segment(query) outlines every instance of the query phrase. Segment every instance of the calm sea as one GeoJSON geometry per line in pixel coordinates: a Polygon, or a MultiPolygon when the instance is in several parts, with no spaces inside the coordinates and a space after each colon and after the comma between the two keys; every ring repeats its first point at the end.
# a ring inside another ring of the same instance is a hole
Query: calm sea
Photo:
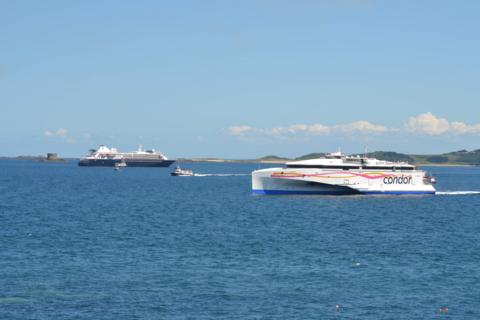
{"type": "MultiPolygon", "coordinates": [[[[442,319],[480,319],[480,195],[450,193],[432,196],[251,196],[250,176],[169,177],[171,169],[127,168],[117,172],[109,168],[93,168],[77,167],[76,163],[51,164],[23,161],[0,161],[0,319],[442,319]],[[447,307],[448,313],[438,311],[447,307]]],[[[428,168],[438,179],[437,188],[442,191],[480,191],[480,167],[428,168]]],[[[247,174],[259,166],[251,164],[208,164],[196,163],[183,165],[197,172],[221,174],[247,174]]]]}

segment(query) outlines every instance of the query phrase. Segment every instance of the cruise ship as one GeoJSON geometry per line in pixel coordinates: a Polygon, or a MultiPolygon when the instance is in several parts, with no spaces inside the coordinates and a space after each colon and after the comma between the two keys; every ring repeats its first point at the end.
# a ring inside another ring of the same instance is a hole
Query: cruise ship
{"type": "Polygon", "coordinates": [[[434,179],[425,172],[406,162],[393,162],[358,156],[347,156],[337,151],[322,158],[291,162],[287,162],[284,168],[271,168],[252,171],[252,191],[256,194],[317,194],[334,195],[357,194],[435,194],[434,179]]]}
{"type": "Polygon", "coordinates": [[[97,150],[92,149],[89,154],[79,160],[78,165],[81,166],[115,166],[116,164],[123,163],[128,167],[169,167],[175,160],[170,160],[162,154],[153,150],[143,150],[141,144],[137,151],[123,153],[118,151],[116,148],[109,148],[105,145],[101,145],[97,150]]]}

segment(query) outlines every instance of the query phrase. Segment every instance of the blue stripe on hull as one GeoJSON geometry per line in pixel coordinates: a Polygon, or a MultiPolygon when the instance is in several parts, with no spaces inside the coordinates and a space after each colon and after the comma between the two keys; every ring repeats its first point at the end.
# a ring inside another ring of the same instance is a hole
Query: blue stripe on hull
{"type": "Polygon", "coordinates": [[[379,191],[361,192],[356,193],[354,192],[337,191],[333,190],[330,191],[326,190],[313,191],[289,190],[266,190],[254,189],[251,191],[255,194],[266,195],[286,195],[290,194],[303,195],[348,195],[356,194],[371,195],[425,195],[429,194],[431,195],[435,194],[435,191],[387,191],[383,192],[379,191]]]}

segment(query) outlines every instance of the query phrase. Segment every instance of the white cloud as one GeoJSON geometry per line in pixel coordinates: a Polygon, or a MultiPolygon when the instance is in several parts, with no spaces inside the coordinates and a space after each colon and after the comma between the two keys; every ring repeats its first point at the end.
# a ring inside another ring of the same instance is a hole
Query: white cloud
{"type": "Polygon", "coordinates": [[[410,117],[405,125],[407,131],[415,133],[420,133],[430,135],[440,135],[449,133],[456,134],[473,134],[480,133],[480,124],[473,125],[469,125],[459,121],[450,122],[446,119],[437,117],[430,112],[427,112],[414,117],[410,117]]]}
{"type": "Polygon", "coordinates": [[[61,128],[56,131],[54,131],[46,130],[44,133],[45,136],[50,137],[55,137],[66,138],[67,136],[67,130],[63,128],[61,128]]]}
{"type": "Polygon", "coordinates": [[[229,127],[229,131],[231,135],[239,136],[247,133],[248,132],[261,135],[281,137],[282,136],[296,136],[300,135],[309,136],[327,135],[331,133],[381,133],[393,130],[381,125],[373,124],[367,121],[358,121],[352,123],[330,126],[319,124],[297,124],[285,127],[261,128],[256,128],[246,125],[229,127]]]}
{"type": "Polygon", "coordinates": [[[347,124],[343,124],[335,126],[334,127],[335,130],[343,132],[354,133],[382,133],[387,132],[393,130],[381,125],[373,124],[367,121],[357,121],[347,124]]]}
{"type": "Polygon", "coordinates": [[[319,135],[326,134],[330,133],[331,129],[327,126],[320,124],[314,124],[309,126],[308,127],[308,133],[312,134],[313,135],[319,135]]]}
{"type": "Polygon", "coordinates": [[[471,134],[480,133],[480,124],[472,125],[468,125],[464,123],[460,122],[452,122],[450,125],[451,131],[457,134],[471,134]]]}
{"type": "Polygon", "coordinates": [[[66,137],[67,135],[67,130],[63,128],[61,128],[57,130],[56,135],[59,137],[66,137]]]}
{"type": "Polygon", "coordinates": [[[304,131],[308,129],[308,126],[304,124],[295,124],[297,125],[293,125],[285,129],[288,131],[286,132],[295,133],[304,131]]]}
{"type": "Polygon", "coordinates": [[[363,120],[342,124],[333,125],[329,126],[321,124],[296,124],[283,127],[261,128],[257,128],[245,125],[229,127],[229,131],[231,135],[240,136],[247,134],[258,136],[268,136],[282,138],[306,137],[311,136],[335,134],[340,135],[345,135],[360,134],[365,136],[375,134],[381,134],[395,132],[407,132],[413,134],[424,134],[433,136],[445,134],[454,134],[458,135],[467,134],[480,134],[480,124],[471,125],[456,121],[450,122],[446,119],[438,117],[429,112],[408,118],[404,125],[403,129],[393,128],[363,120]]]}
{"type": "Polygon", "coordinates": [[[259,130],[256,131],[261,132],[266,134],[269,135],[279,136],[285,133],[285,128],[279,127],[275,127],[275,128],[259,130]]]}
{"type": "Polygon", "coordinates": [[[324,135],[330,133],[330,128],[327,126],[319,124],[305,125],[307,124],[297,124],[286,127],[276,127],[268,129],[258,129],[255,131],[266,133],[264,134],[276,136],[281,135],[294,135],[298,134],[313,135],[324,135]]]}
{"type": "Polygon", "coordinates": [[[429,135],[439,135],[448,132],[450,128],[450,125],[447,119],[437,117],[430,112],[427,112],[414,117],[410,117],[405,125],[407,130],[414,133],[421,133],[429,135]]]}
{"type": "Polygon", "coordinates": [[[247,132],[254,130],[255,129],[249,126],[244,125],[240,125],[238,126],[234,126],[229,128],[229,133],[232,135],[243,135],[247,132]]]}

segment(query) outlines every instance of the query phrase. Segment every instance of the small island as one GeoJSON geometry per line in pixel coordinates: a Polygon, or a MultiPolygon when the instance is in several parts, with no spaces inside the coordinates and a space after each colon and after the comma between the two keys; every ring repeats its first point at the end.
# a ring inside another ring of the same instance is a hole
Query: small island
{"type": "Polygon", "coordinates": [[[59,158],[57,153],[47,153],[46,156],[42,155],[35,156],[31,155],[21,155],[14,157],[0,157],[0,159],[13,160],[21,160],[34,161],[50,163],[65,163],[68,161],[67,160],[63,158],[59,158]]]}
{"type": "Polygon", "coordinates": [[[46,158],[43,158],[39,161],[44,162],[58,162],[62,163],[66,162],[66,160],[61,158],[59,158],[57,153],[47,153],[47,154],[46,158]]]}

